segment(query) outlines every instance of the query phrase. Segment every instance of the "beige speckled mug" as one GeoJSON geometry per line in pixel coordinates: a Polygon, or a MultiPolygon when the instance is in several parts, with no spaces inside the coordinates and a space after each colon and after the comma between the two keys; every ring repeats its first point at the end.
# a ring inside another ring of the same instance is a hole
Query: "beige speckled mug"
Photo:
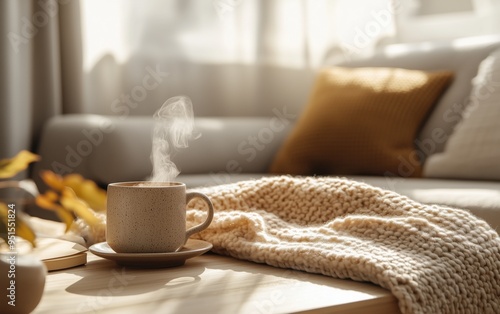
{"type": "Polygon", "coordinates": [[[108,185],[107,204],[107,216],[106,239],[109,245],[117,253],[161,253],[174,252],[180,249],[191,235],[207,228],[211,223],[214,211],[212,203],[206,195],[196,192],[187,193],[185,184],[177,182],[150,182],[139,181],[131,182],[112,183],[108,185]],[[186,230],[186,205],[192,198],[202,198],[208,205],[208,216],[204,222],[196,226],[186,230]]]}

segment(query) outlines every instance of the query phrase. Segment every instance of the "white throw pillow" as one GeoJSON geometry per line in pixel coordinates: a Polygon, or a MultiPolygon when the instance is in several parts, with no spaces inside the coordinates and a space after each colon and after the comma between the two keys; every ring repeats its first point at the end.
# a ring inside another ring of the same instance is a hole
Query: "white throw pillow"
{"type": "Polygon", "coordinates": [[[490,54],[486,59],[482,61],[479,67],[477,76],[472,80],[472,88],[469,102],[464,112],[462,119],[457,125],[447,142],[444,151],[433,155],[428,158],[424,166],[424,176],[431,177],[468,179],[479,179],[500,180],[500,49],[490,54]]]}

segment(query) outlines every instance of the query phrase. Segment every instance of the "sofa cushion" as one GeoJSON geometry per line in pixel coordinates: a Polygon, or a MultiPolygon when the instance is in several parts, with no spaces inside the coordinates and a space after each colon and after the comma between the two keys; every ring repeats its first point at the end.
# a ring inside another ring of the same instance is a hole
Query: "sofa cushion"
{"type": "Polygon", "coordinates": [[[469,102],[463,116],[462,120],[457,126],[446,144],[444,152],[430,156],[425,165],[425,176],[432,177],[500,180],[500,124],[498,120],[500,116],[500,50],[496,50],[480,64],[478,75],[473,79],[473,86],[469,102]]]}
{"type": "Polygon", "coordinates": [[[416,154],[413,142],[424,119],[437,99],[452,79],[452,73],[448,71],[427,72],[394,68],[353,68],[331,67],[320,72],[307,107],[276,157],[270,169],[274,173],[285,173],[303,175],[322,174],[349,174],[382,175],[388,173],[401,176],[421,176],[421,166],[416,154]],[[403,169],[399,166],[403,163],[410,163],[409,169],[403,169]]]}
{"type": "Polygon", "coordinates": [[[391,190],[424,204],[434,204],[445,205],[454,208],[466,209],[475,215],[483,219],[493,228],[500,232],[500,182],[488,181],[453,180],[418,178],[402,178],[380,177],[356,176],[349,176],[349,178],[360,181],[385,189],[391,190]]]}

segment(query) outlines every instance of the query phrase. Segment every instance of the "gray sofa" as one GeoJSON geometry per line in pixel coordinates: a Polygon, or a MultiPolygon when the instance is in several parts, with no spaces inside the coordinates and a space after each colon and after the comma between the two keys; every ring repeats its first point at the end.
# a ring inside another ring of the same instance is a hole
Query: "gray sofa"
{"type": "MultiPolygon", "coordinates": [[[[126,118],[94,115],[63,115],[48,121],[41,136],[38,152],[43,158],[34,168],[34,174],[43,169],[50,169],[61,174],[76,172],[103,185],[118,181],[143,180],[151,174],[152,168],[150,160],[153,117],[131,116],[126,118]]],[[[188,148],[178,151],[173,158],[181,173],[177,180],[184,182],[191,188],[226,183],[268,175],[267,170],[275,154],[294,125],[295,117],[287,113],[287,107],[276,106],[272,116],[264,117],[199,117],[194,121],[201,134],[200,138],[191,142],[188,148]]],[[[452,84],[441,98],[424,125],[416,142],[424,157],[443,151],[445,143],[433,141],[433,130],[440,127],[449,137],[458,119],[444,119],[454,104],[464,104],[471,90],[471,80],[476,75],[479,63],[500,45],[500,37],[493,36],[450,42],[395,45],[387,47],[371,58],[344,63],[343,66],[385,66],[427,70],[448,69],[455,72],[455,78],[452,84]]],[[[352,176],[353,179],[395,191],[423,203],[440,204],[467,209],[486,220],[493,228],[500,228],[500,181],[422,178],[366,177],[352,176]]]]}

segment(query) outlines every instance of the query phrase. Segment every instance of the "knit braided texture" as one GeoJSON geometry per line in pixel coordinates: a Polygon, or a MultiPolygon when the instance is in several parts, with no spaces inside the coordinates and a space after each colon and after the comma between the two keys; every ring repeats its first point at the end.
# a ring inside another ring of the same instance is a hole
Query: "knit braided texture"
{"type": "MultiPolygon", "coordinates": [[[[237,258],[284,268],[288,268],[335,277],[371,282],[390,290],[397,299],[402,313],[500,313],[500,239],[497,233],[486,223],[466,211],[435,205],[423,205],[391,191],[379,189],[363,183],[341,178],[324,178],[280,176],[242,182],[196,190],[208,195],[214,204],[215,212],[214,220],[209,228],[194,237],[213,243],[215,253],[233,256],[237,258]]],[[[187,216],[189,226],[203,222],[205,215],[205,204],[198,199],[189,204],[187,216]]]]}

